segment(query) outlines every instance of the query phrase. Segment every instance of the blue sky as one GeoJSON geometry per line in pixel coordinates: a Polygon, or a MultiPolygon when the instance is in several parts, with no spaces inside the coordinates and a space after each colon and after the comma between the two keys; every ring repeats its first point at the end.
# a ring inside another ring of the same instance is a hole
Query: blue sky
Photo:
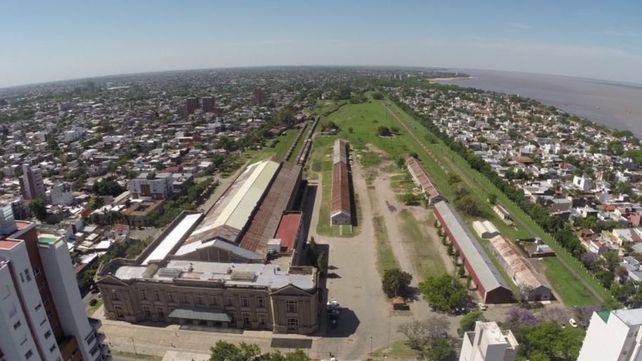
{"type": "Polygon", "coordinates": [[[0,2],[0,86],[121,73],[216,67],[267,65],[402,65],[492,69],[558,74],[642,83],[642,1],[490,1],[332,1],[285,0],[167,1],[162,0],[54,1],[8,0],[0,2]]]}

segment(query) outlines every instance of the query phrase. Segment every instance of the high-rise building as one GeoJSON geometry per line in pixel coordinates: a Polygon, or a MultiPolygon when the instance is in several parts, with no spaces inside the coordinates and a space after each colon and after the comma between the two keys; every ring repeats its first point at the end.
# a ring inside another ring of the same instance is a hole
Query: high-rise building
{"type": "Polygon", "coordinates": [[[255,104],[260,106],[265,104],[266,100],[266,94],[264,90],[260,88],[258,88],[254,90],[254,102],[255,104]]]}
{"type": "Polygon", "coordinates": [[[620,309],[622,310],[594,312],[591,318],[590,323],[577,361],[638,361],[642,360],[642,334],[639,329],[642,325],[642,309],[620,309]]]}
{"type": "Polygon", "coordinates": [[[465,333],[463,339],[459,361],[516,361],[518,343],[514,336],[510,330],[503,332],[499,327],[496,322],[483,322],[477,321],[475,325],[474,331],[465,333]]]}
{"type": "Polygon", "coordinates": [[[192,114],[196,111],[195,110],[199,108],[198,98],[191,97],[193,98],[187,98],[185,101],[185,111],[187,115],[192,114]]]}
{"type": "Polygon", "coordinates": [[[215,108],[215,100],[214,98],[210,96],[211,97],[205,97],[201,98],[203,112],[207,113],[209,112],[210,113],[214,112],[215,108]]]}
{"type": "Polygon", "coordinates": [[[63,360],[86,361],[103,360],[107,352],[97,331],[101,321],[88,319],[80,294],[72,264],[66,244],[60,238],[39,236],[34,223],[22,221],[15,221],[15,230],[12,234],[0,238],[0,336],[0,360],[44,360],[59,361],[63,360]]]}
{"type": "Polygon", "coordinates": [[[45,198],[45,189],[42,174],[38,167],[33,167],[28,164],[23,164],[22,169],[23,173],[20,179],[20,184],[23,197],[27,200],[31,200],[38,197],[45,198]]]}

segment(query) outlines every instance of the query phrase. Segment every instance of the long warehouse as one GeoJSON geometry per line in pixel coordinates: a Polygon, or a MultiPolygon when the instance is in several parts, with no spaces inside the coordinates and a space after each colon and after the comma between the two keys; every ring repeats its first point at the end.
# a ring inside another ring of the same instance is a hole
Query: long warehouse
{"type": "Polygon", "coordinates": [[[350,178],[348,155],[348,144],[345,140],[337,139],[334,144],[333,153],[333,163],[331,205],[331,212],[330,217],[331,224],[338,225],[347,225],[352,224],[352,216],[351,195],[350,178]]]}
{"type": "Polygon", "coordinates": [[[440,201],[434,204],[434,213],[439,223],[447,237],[459,253],[465,269],[472,279],[483,302],[488,303],[509,303],[514,301],[513,293],[484,251],[474,238],[465,229],[463,223],[457,216],[455,212],[446,201],[440,201]]]}

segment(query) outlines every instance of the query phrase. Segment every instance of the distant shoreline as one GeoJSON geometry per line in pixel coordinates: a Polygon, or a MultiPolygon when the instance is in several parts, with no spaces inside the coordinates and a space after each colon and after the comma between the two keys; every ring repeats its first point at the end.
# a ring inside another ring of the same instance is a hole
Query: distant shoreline
{"type": "Polygon", "coordinates": [[[577,78],[562,76],[492,71],[470,71],[468,78],[460,78],[435,80],[436,83],[466,87],[534,99],[544,104],[558,108],[568,113],[573,114],[615,130],[628,130],[633,132],[637,137],[642,139],[642,103],[642,87],[612,82],[602,82],[591,79],[577,78]]]}

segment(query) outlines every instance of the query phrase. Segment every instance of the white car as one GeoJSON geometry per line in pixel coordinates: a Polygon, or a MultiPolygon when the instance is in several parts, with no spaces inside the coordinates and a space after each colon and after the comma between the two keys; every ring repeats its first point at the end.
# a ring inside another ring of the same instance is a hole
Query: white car
{"type": "Polygon", "coordinates": [[[478,303],[478,308],[482,311],[488,310],[487,309],[487,305],[484,303],[478,303]]]}
{"type": "Polygon", "coordinates": [[[570,326],[574,328],[578,327],[578,325],[576,321],[572,318],[570,318],[569,321],[568,320],[570,326]]]}

